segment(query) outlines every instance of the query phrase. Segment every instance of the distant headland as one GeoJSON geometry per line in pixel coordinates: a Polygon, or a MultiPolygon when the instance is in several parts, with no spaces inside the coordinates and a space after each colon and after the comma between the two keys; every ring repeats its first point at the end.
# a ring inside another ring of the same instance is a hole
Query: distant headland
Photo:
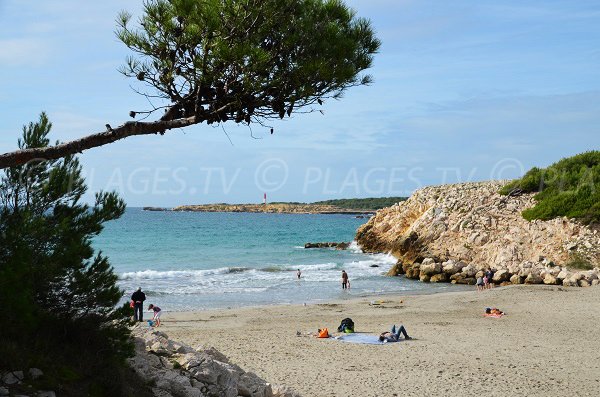
{"type": "Polygon", "coordinates": [[[178,206],[173,208],[151,207],[142,207],[146,211],[174,211],[207,212],[238,212],[261,213],[285,213],[308,214],[337,214],[360,215],[369,214],[373,213],[379,209],[390,206],[401,201],[406,200],[406,197],[385,197],[382,198],[342,199],[322,201],[311,203],[289,202],[279,202],[256,204],[232,204],[222,203],[178,206]]]}

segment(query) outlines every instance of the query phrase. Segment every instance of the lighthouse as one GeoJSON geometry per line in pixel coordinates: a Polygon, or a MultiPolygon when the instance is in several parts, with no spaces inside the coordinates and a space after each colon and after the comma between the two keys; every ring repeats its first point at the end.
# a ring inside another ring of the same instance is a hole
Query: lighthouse
{"type": "Polygon", "coordinates": [[[263,198],[263,204],[266,205],[267,201],[267,195],[265,191],[263,198]]]}

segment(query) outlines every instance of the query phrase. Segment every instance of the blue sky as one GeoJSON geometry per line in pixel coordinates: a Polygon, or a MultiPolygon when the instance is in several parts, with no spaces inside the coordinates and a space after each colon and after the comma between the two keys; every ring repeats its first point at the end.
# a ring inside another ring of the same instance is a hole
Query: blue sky
{"type": "MultiPolygon", "coordinates": [[[[351,89],[341,101],[327,101],[323,114],[301,114],[274,124],[275,134],[253,125],[253,135],[263,139],[251,139],[249,128],[230,125],[216,128],[202,125],[160,136],[133,137],[80,155],[92,192],[102,189],[119,191],[130,206],[223,202],[258,202],[265,191],[272,201],[312,201],[332,198],[407,195],[419,187],[432,184],[517,177],[532,166],[546,166],[563,157],[600,147],[600,3],[596,1],[470,1],[352,0],[347,2],[362,16],[370,18],[383,45],[370,72],[376,80],[372,86],[351,89]]],[[[101,2],[62,0],[47,2],[27,0],[0,0],[0,118],[0,152],[14,150],[22,125],[34,120],[45,109],[54,125],[52,138],[64,141],[104,129],[106,122],[114,126],[128,120],[129,110],[147,108],[145,100],[131,90],[129,81],[116,71],[129,52],[114,36],[115,18],[122,8],[139,13],[141,1],[106,0],[101,2]]]]}

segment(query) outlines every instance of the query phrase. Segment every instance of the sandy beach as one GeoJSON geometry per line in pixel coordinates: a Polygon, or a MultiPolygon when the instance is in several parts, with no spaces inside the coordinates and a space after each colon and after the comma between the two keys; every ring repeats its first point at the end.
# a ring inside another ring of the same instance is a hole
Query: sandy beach
{"type": "Polygon", "coordinates": [[[305,397],[390,396],[462,396],[471,395],[506,396],[596,396],[600,390],[600,288],[570,288],[542,286],[509,286],[481,292],[452,292],[430,295],[374,297],[312,305],[275,306],[182,313],[164,313],[162,330],[172,338],[197,347],[214,347],[229,357],[231,361],[273,383],[286,384],[305,397]],[[403,323],[414,340],[378,345],[352,344],[330,339],[319,339],[306,335],[322,327],[335,331],[344,317],[352,317],[357,332],[378,334],[393,325],[403,323]],[[508,313],[502,319],[486,318],[481,314],[487,306],[497,307],[508,313]],[[369,305],[373,299],[381,299],[386,302],[378,306],[369,305]]]}

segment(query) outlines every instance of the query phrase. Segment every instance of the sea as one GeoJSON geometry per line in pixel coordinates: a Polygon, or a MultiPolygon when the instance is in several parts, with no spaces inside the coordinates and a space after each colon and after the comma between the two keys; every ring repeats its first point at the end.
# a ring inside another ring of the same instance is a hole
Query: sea
{"type": "Polygon", "coordinates": [[[441,292],[458,288],[449,284],[427,284],[399,277],[384,276],[397,260],[389,254],[364,254],[353,241],[357,228],[368,219],[344,214],[211,213],[203,212],[144,211],[140,208],[128,208],[120,219],[107,222],[103,231],[93,241],[94,247],[108,257],[119,279],[119,286],[124,291],[123,302],[140,286],[147,296],[146,304],[152,303],[167,311],[191,311],[265,305],[314,303],[368,296],[378,300],[387,294],[441,292]],[[343,242],[353,242],[347,250],[325,249],[304,249],[306,242],[343,242]],[[341,270],[348,272],[351,288],[346,291],[341,288],[341,270]],[[297,279],[298,268],[301,272],[301,278],[297,279]]]}

